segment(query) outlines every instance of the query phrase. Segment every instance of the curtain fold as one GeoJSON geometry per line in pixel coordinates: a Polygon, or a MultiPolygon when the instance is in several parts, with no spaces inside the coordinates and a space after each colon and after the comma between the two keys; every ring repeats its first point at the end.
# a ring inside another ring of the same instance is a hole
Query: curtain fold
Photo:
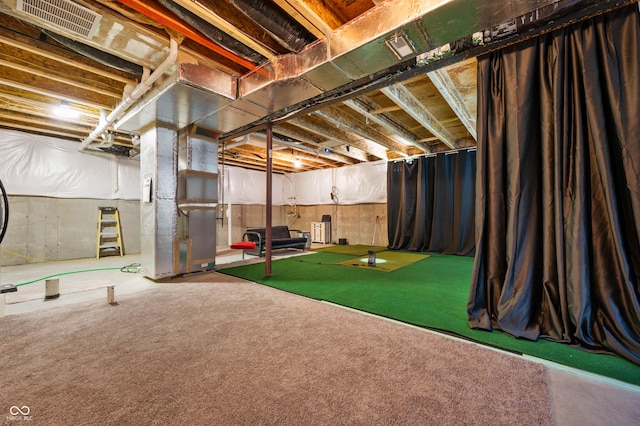
{"type": "Polygon", "coordinates": [[[499,329],[515,336],[531,339],[544,338],[578,345],[589,350],[616,353],[640,365],[640,29],[637,5],[632,5],[481,57],[478,64],[478,154],[476,200],[476,255],[468,308],[469,322],[472,328],[499,329]]]}
{"type": "Polygon", "coordinates": [[[401,249],[413,251],[429,251],[450,254],[473,256],[475,251],[474,219],[476,152],[472,150],[419,158],[408,161],[390,162],[388,166],[387,198],[389,247],[393,249],[401,249]]]}

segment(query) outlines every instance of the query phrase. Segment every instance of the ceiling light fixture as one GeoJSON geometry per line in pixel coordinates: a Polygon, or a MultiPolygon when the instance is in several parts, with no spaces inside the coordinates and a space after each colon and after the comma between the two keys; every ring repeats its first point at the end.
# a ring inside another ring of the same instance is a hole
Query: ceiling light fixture
{"type": "Polygon", "coordinates": [[[402,59],[416,53],[416,51],[410,41],[404,33],[397,33],[385,40],[385,43],[396,56],[398,59],[402,59]]]}
{"type": "Polygon", "coordinates": [[[299,159],[295,159],[293,163],[295,168],[300,168],[302,167],[302,163],[299,159]]]}
{"type": "Polygon", "coordinates": [[[59,106],[55,107],[53,110],[53,114],[59,118],[74,119],[78,118],[80,114],[77,110],[73,109],[68,102],[69,101],[62,100],[59,106]]]}

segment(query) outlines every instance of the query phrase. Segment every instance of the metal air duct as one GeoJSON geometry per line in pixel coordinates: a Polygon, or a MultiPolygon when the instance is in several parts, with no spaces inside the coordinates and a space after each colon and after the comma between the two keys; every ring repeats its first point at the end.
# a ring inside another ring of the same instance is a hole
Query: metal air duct
{"type": "Polygon", "coordinates": [[[212,111],[217,111],[227,106],[236,98],[237,80],[224,72],[201,65],[185,63],[177,63],[170,72],[164,75],[149,92],[114,125],[118,129],[131,132],[137,132],[155,123],[161,123],[165,127],[180,129],[200,120],[212,111]]]}
{"type": "MultiPolygon", "coordinates": [[[[579,19],[589,13],[618,7],[631,2],[623,0],[520,0],[479,2],[474,0],[394,0],[382,2],[364,14],[332,32],[324,39],[307,44],[313,37],[291,30],[291,48],[295,50],[305,46],[298,54],[281,55],[242,76],[240,80],[221,71],[198,65],[182,63],[175,66],[169,75],[163,75],[152,89],[114,125],[119,129],[135,132],[157,121],[178,129],[196,122],[201,127],[224,133],[222,139],[235,137],[247,127],[261,124],[265,117],[278,119],[305,108],[310,100],[321,102],[333,91],[349,92],[355,84],[365,86],[370,76],[390,70],[399,65],[418,68],[420,55],[478,32],[483,34],[484,49],[489,50],[497,40],[515,40],[524,35],[531,36],[539,26],[553,22],[579,19]]],[[[83,42],[153,69],[161,62],[167,51],[164,40],[153,39],[128,32],[112,30],[118,23],[102,17],[97,35],[83,42]],[[103,46],[105,40],[110,40],[108,46],[103,46]],[[111,37],[109,31],[117,36],[111,37]]],[[[255,0],[232,0],[237,7],[248,7],[272,20],[261,25],[285,27],[275,10],[255,0]]],[[[14,0],[1,0],[19,17],[49,30],[60,31],[55,25],[16,10],[14,0]]]]}
{"type": "MultiPolygon", "coordinates": [[[[306,107],[309,100],[320,102],[328,91],[353,90],[352,84],[365,85],[370,83],[367,77],[393,69],[399,65],[416,68],[422,65],[418,61],[419,56],[458,40],[467,40],[470,35],[478,33],[483,34],[482,46],[475,47],[477,53],[491,49],[497,43],[535,35],[537,29],[544,25],[577,19],[629,3],[623,0],[600,1],[596,0],[496,0],[481,2],[473,0],[396,0],[383,2],[329,34],[326,38],[308,45],[299,53],[278,56],[241,77],[239,87],[239,100],[202,120],[201,125],[223,131],[222,140],[235,137],[252,127],[261,125],[267,120],[283,118],[306,107]],[[245,127],[235,131],[215,126],[230,121],[225,117],[233,109],[235,127],[242,124],[241,118],[245,119],[245,127]],[[262,116],[260,120],[250,121],[253,116],[262,116]]],[[[458,43],[457,47],[466,47],[465,43],[458,43]]]]}
{"type": "Polygon", "coordinates": [[[68,0],[0,0],[0,12],[5,13],[18,19],[69,39],[108,53],[140,66],[155,69],[166,57],[169,49],[166,43],[166,38],[152,33],[141,33],[135,25],[120,21],[109,15],[101,15],[75,2],[68,0]]]}

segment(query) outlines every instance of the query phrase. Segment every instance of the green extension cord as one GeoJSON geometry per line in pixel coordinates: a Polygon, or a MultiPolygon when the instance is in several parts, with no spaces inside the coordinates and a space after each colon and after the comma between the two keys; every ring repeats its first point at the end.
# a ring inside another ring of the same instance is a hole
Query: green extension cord
{"type": "Polygon", "coordinates": [[[81,270],[61,273],[48,276],[23,283],[15,284],[16,287],[26,285],[45,280],[51,278],[66,275],[89,272],[111,270],[119,270],[122,272],[133,273],[137,273],[141,264],[135,263],[123,267],[101,268],[81,270]]]}

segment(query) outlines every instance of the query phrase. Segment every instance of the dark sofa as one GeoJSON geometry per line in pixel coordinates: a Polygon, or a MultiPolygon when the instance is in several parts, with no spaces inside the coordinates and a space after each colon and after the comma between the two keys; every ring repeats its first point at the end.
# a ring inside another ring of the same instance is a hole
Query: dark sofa
{"type": "MultiPolygon", "coordinates": [[[[288,248],[300,249],[304,251],[307,244],[307,237],[292,237],[290,233],[294,232],[298,233],[301,231],[295,230],[289,230],[288,226],[272,226],[272,244],[271,246],[272,250],[281,249],[290,249],[288,248]]],[[[266,249],[266,228],[248,228],[243,235],[243,241],[251,241],[256,244],[256,248],[251,250],[244,250],[243,253],[258,256],[264,256],[266,249]]]]}

